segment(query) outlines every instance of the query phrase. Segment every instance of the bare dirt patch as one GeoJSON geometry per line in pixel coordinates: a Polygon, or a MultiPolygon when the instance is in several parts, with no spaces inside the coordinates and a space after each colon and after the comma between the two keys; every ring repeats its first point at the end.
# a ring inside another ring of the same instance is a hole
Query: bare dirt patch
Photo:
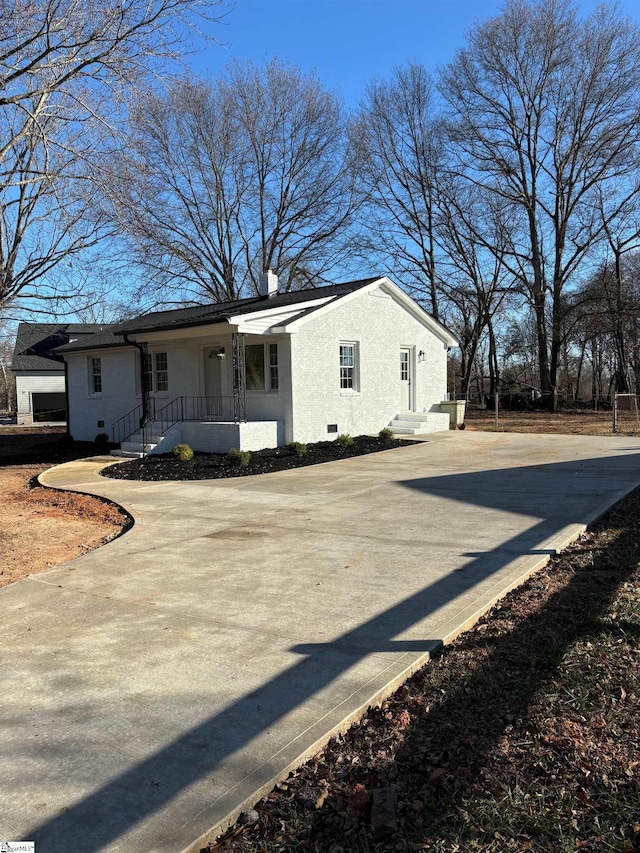
{"type": "Polygon", "coordinates": [[[48,467],[59,462],[88,455],[86,446],[64,442],[61,428],[21,430],[17,433],[15,428],[0,428],[0,464],[0,497],[0,587],[67,561],[99,546],[116,537],[128,522],[128,518],[116,507],[93,497],[43,488],[33,483],[35,477],[48,467]]]}
{"type": "MultiPolygon", "coordinates": [[[[505,410],[500,410],[497,431],[495,423],[495,412],[468,406],[465,415],[466,428],[471,430],[528,433],[564,434],[579,435],[612,435],[612,414],[609,410],[599,412],[579,410],[570,410],[551,413],[544,411],[521,412],[505,410]]],[[[633,430],[622,428],[618,434],[628,435],[635,434],[633,430]]]]}

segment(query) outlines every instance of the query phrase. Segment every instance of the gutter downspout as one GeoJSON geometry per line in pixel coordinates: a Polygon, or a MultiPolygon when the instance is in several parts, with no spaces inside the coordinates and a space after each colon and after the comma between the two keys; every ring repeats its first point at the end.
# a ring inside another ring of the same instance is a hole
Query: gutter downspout
{"type": "Polygon", "coordinates": [[[64,358],[64,370],[65,392],[66,420],[66,438],[71,439],[70,422],[69,392],[68,369],[68,364],[64,358]]]}
{"type": "Polygon", "coordinates": [[[148,355],[147,352],[147,344],[131,340],[125,332],[123,337],[126,344],[133,346],[138,349],[140,356],[140,382],[142,401],[142,412],[139,427],[143,428],[146,423],[149,419],[149,389],[147,383],[147,374],[145,368],[148,355]]]}

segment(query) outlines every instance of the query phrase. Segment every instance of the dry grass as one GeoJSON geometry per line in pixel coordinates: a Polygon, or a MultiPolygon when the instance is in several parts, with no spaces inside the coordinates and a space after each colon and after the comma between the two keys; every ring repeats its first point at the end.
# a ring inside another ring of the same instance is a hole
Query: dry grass
{"type": "MultiPolygon", "coordinates": [[[[578,410],[561,411],[553,413],[543,411],[521,412],[500,410],[497,431],[494,412],[468,405],[465,417],[466,427],[472,430],[533,433],[588,435],[612,435],[612,415],[610,411],[598,412],[578,410]]],[[[638,426],[630,416],[621,421],[620,435],[638,434],[638,426]]]]}

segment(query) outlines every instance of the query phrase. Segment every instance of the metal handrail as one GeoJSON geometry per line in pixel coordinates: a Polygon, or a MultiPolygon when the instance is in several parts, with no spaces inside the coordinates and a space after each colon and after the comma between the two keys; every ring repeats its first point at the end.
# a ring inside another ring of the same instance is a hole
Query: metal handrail
{"type": "Polygon", "coordinates": [[[116,421],[112,426],[113,443],[120,444],[126,440],[137,431],[144,428],[146,422],[155,418],[156,408],[156,402],[154,398],[149,398],[147,408],[148,416],[146,420],[143,418],[144,410],[143,404],[139,404],[116,421]]]}
{"type": "Polygon", "coordinates": [[[120,418],[112,425],[112,436],[114,444],[120,444],[128,438],[142,426],[142,417],[143,409],[142,405],[138,405],[120,418]]]}
{"type": "Polygon", "coordinates": [[[147,438],[151,429],[150,423],[153,423],[153,432],[159,432],[159,434],[163,434],[173,425],[184,420],[183,401],[184,397],[178,397],[159,409],[155,410],[153,417],[148,420],[142,427],[143,447],[147,445],[147,438]],[[160,429],[156,426],[160,421],[160,429]]]}
{"type": "Polygon", "coordinates": [[[235,396],[229,395],[212,397],[184,396],[177,397],[161,407],[157,407],[157,401],[151,397],[149,401],[149,418],[142,423],[142,405],[138,405],[115,422],[112,428],[114,443],[120,444],[125,441],[138,430],[142,431],[143,446],[147,445],[152,434],[163,434],[176,423],[188,421],[203,421],[218,422],[226,420],[237,422],[245,420],[244,412],[239,413],[235,396]]]}
{"type": "Polygon", "coordinates": [[[197,396],[179,396],[161,408],[155,410],[153,417],[142,428],[143,448],[147,445],[152,434],[162,435],[177,423],[188,421],[209,421],[213,422],[225,420],[225,401],[228,401],[227,409],[230,415],[233,411],[233,419],[237,422],[232,396],[201,397],[197,396]]]}

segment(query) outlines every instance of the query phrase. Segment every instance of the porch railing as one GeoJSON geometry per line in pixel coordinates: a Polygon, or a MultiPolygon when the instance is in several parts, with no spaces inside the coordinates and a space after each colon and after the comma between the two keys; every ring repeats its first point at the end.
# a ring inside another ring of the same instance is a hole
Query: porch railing
{"type": "Polygon", "coordinates": [[[114,443],[120,444],[141,430],[143,445],[148,444],[152,435],[162,435],[172,426],[179,422],[192,421],[212,422],[231,421],[237,422],[246,420],[244,409],[240,411],[235,395],[213,397],[179,396],[163,406],[159,406],[159,401],[153,397],[149,399],[148,418],[142,423],[143,405],[137,406],[113,424],[112,432],[114,443]]]}
{"type": "MultiPolygon", "coordinates": [[[[142,427],[143,410],[143,406],[140,404],[117,420],[112,426],[112,439],[115,444],[120,444],[142,427]]],[[[152,400],[149,400],[149,404],[152,405],[152,400]]]]}
{"type": "Polygon", "coordinates": [[[201,397],[197,396],[180,396],[161,408],[156,408],[152,418],[153,424],[153,430],[155,434],[162,434],[177,423],[187,421],[200,421],[209,422],[234,421],[234,396],[201,397]]]}

